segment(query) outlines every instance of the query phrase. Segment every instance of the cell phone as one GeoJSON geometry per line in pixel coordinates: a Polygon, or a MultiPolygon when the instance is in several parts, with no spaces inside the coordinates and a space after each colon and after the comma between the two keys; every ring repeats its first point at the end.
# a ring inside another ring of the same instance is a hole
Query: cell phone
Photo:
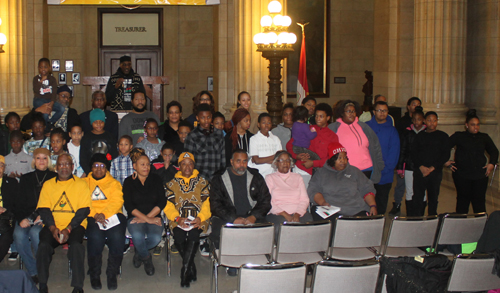
{"type": "Polygon", "coordinates": [[[64,234],[60,233],[62,234],[59,234],[59,241],[62,242],[64,238],[64,234]]]}

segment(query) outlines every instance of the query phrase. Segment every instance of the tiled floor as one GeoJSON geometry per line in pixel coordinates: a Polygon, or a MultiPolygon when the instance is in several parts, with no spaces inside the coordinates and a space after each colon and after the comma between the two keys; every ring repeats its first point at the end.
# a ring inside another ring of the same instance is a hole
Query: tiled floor
{"type": "MultiPolygon", "coordinates": [[[[211,262],[209,257],[202,257],[199,253],[195,259],[198,271],[198,281],[192,284],[190,289],[184,289],[180,288],[180,277],[181,259],[178,254],[172,254],[172,275],[168,277],[166,271],[166,264],[164,254],[154,257],[154,262],[156,269],[156,274],[150,277],[145,274],[143,267],[136,269],[132,266],[133,251],[124,256],[123,265],[123,274],[121,278],[118,282],[118,288],[117,292],[184,292],[188,291],[197,292],[210,292],[210,270],[211,262]]],[[[71,292],[70,281],[68,278],[66,252],[58,247],[51,266],[49,285],[50,292],[71,292]]],[[[441,190],[438,213],[451,212],[455,211],[455,188],[446,187],[443,183],[441,190]]],[[[237,288],[237,277],[230,277],[225,274],[224,269],[219,269],[219,288],[220,292],[231,292],[237,288]]],[[[500,208],[500,201],[499,192],[488,189],[487,196],[487,212],[489,213],[500,208]]],[[[5,259],[0,265],[0,269],[7,269],[11,270],[20,268],[18,262],[9,262],[5,259]]],[[[84,288],[86,292],[93,292],[90,286],[90,281],[87,275],[84,288]]],[[[106,278],[104,273],[102,274],[103,288],[101,291],[107,291],[106,278]]],[[[392,197],[389,202],[388,211],[392,206],[392,197]]],[[[402,213],[404,215],[405,208],[403,204],[402,213]]],[[[103,265],[103,272],[106,270],[103,265]]],[[[107,255],[106,248],[104,254],[107,255]]],[[[104,265],[107,262],[103,260],[104,265]]]]}

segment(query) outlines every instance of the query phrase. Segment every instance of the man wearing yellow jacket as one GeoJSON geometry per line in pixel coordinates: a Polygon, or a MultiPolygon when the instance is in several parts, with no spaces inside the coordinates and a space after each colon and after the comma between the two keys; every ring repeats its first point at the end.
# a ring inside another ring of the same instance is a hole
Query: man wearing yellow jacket
{"type": "Polygon", "coordinates": [[[122,188],[121,184],[109,174],[110,163],[104,154],[94,154],[91,159],[91,173],[84,179],[88,185],[91,193],[92,206],[88,218],[88,226],[86,231],[88,256],[88,262],[91,285],[94,290],[98,290],[102,288],[101,280],[100,280],[102,261],[102,252],[105,244],[107,243],[109,249],[108,262],[106,273],[108,290],[117,290],[117,275],[122,262],[125,239],[126,223],[126,219],[122,212],[123,202],[124,204],[122,188]]]}
{"type": "Polygon", "coordinates": [[[195,157],[189,152],[180,153],[178,161],[180,170],[177,172],[174,178],[165,185],[167,200],[167,204],[164,210],[165,214],[170,222],[170,228],[174,235],[174,243],[180,254],[183,260],[183,265],[181,271],[181,287],[190,287],[190,282],[197,280],[194,258],[198,249],[200,233],[208,231],[208,221],[211,217],[209,200],[210,186],[208,181],[204,178],[200,176],[198,171],[194,169],[195,157]]]}
{"type": "Polygon", "coordinates": [[[58,176],[45,182],[41,191],[37,207],[42,220],[43,220],[44,226],[39,235],[40,240],[36,258],[37,262],[37,267],[40,285],[39,288],[40,292],[48,292],[47,282],[49,275],[49,268],[55,248],[64,243],[69,243],[68,258],[71,262],[72,276],[71,286],[74,288],[73,292],[83,292],[85,247],[82,243],[87,223],[87,217],[90,211],[91,202],[89,188],[85,181],[72,175],[73,167],[73,161],[71,155],[64,153],[58,157],[56,165],[58,176]]]}

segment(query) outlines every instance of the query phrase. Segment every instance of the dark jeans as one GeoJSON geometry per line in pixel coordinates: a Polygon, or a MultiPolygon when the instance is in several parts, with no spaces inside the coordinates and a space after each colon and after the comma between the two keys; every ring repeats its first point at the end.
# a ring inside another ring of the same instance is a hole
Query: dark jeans
{"type": "Polygon", "coordinates": [[[486,212],[485,203],[485,197],[488,185],[488,176],[483,178],[475,180],[468,179],[460,176],[455,173],[452,174],[457,193],[457,197],[456,212],[462,214],[467,214],[469,211],[469,206],[471,203],[474,213],[486,212]]]}
{"type": "MultiPolygon", "coordinates": [[[[64,106],[57,102],[55,102],[52,107],[52,111],[55,112],[53,116],[49,119],[49,115],[47,114],[42,114],[47,124],[49,123],[53,124],[59,120],[63,114],[65,110],[64,106]]],[[[33,104],[35,109],[41,106],[50,102],[51,101],[41,98],[34,98],[33,100],[33,104]]]]}
{"type": "MultiPolygon", "coordinates": [[[[67,241],[69,248],[67,256],[71,263],[72,277],[71,286],[76,287],[83,288],[85,274],[84,270],[85,248],[83,244],[82,244],[85,233],[85,229],[83,226],[79,226],[72,230],[67,241]]],[[[47,283],[49,276],[49,269],[53,253],[54,255],[54,249],[61,245],[53,236],[46,225],[41,231],[39,235],[40,241],[36,257],[39,282],[45,284],[47,283]]]]}
{"type": "Polygon", "coordinates": [[[341,211],[324,219],[319,215],[316,213],[317,205],[315,205],[311,207],[311,214],[314,221],[319,221],[326,220],[333,221],[340,216],[366,216],[368,215],[367,211],[361,211],[353,215],[345,215],[341,213],[341,211]]]}
{"type": "Polygon", "coordinates": [[[412,199],[414,210],[413,214],[419,216],[424,216],[425,213],[424,208],[424,203],[425,191],[427,191],[428,211],[428,215],[437,215],[438,198],[442,179],[442,171],[437,169],[430,173],[430,174],[424,178],[419,168],[415,168],[413,175],[414,179],[413,184],[414,194],[412,199]]]}
{"type": "Polygon", "coordinates": [[[11,244],[13,243],[13,233],[14,229],[12,228],[6,232],[1,234],[0,237],[0,262],[2,261],[8,252],[9,249],[11,244]]]}
{"type": "Polygon", "coordinates": [[[387,207],[388,199],[390,191],[392,187],[392,182],[390,183],[385,184],[379,185],[381,184],[376,184],[374,185],[376,190],[375,201],[376,199],[377,210],[378,214],[385,214],[387,207]]]}
{"type": "Polygon", "coordinates": [[[405,178],[402,178],[398,175],[396,175],[396,185],[394,195],[394,200],[396,204],[401,204],[403,197],[405,193],[406,188],[405,183],[405,178]]]}
{"type": "Polygon", "coordinates": [[[199,237],[203,230],[199,229],[193,229],[189,231],[185,231],[179,227],[175,227],[173,230],[173,234],[174,242],[175,244],[180,246],[184,246],[186,242],[197,242],[199,241],[199,237]]]}
{"type": "Polygon", "coordinates": [[[134,245],[136,251],[142,259],[146,259],[149,254],[148,250],[153,248],[161,241],[162,233],[164,229],[163,226],[159,226],[154,224],[143,223],[129,224],[134,218],[132,217],[127,221],[128,225],[128,229],[132,237],[134,245]]]}
{"type": "Polygon", "coordinates": [[[125,242],[125,236],[127,224],[126,219],[124,215],[120,213],[117,214],[121,224],[107,230],[101,230],[93,217],[88,217],[88,224],[86,232],[87,240],[87,249],[89,257],[93,257],[102,255],[102,252],[106,243],[109,248],[109,255],[123,255],[124,248],[125,242]]]}

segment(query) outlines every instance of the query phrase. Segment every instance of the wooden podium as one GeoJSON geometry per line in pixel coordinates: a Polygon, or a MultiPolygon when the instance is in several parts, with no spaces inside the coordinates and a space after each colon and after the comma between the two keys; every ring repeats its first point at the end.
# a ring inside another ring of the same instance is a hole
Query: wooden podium
{"type": "MultiPolygon", "coordinates": [[[[162,122],[164,120],[163,113],[163,99],[161,93],[162,85],[169,85],[169,78],[165,76],[141,76],[144,85],[146,90],[146,95],[150,100],[150,105],[149,110],[155,113],[159,118],[162,122]]],[[[105,91],[110,76],[94,76],[92,77],[82,77],[82,84],[87,86],[91,86],[93,92],[99,90],[105,91]]]]}

